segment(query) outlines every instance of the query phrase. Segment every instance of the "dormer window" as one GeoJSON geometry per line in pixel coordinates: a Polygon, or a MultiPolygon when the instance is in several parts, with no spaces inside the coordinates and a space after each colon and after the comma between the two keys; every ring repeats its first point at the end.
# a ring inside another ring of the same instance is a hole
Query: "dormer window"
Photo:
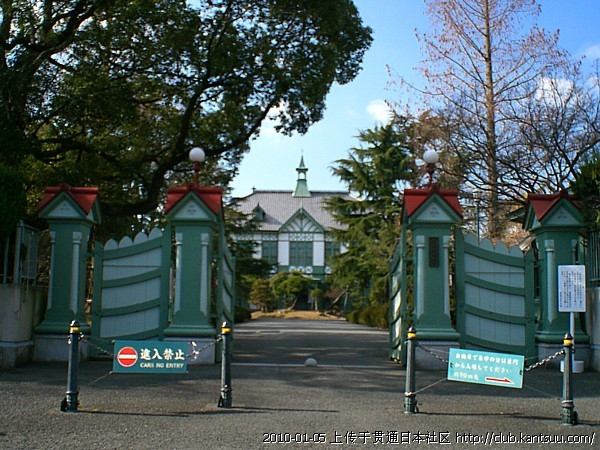
{"type": "Polygon", "coordinates": [[[261,205],[257,205],[253,210],[253,217],[255,221],[259,222],[263,222],[265,217],[265,211],[259,206],[261,205]]]}

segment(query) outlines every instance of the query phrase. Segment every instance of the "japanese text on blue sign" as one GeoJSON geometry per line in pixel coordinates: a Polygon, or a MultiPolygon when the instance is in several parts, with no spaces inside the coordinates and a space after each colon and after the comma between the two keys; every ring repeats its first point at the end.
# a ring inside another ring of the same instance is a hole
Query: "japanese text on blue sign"
{"type": "Polygon", "coordinates": [[[447,380],[475,383],[515,388],[522,388],[524,359],[523,355],[516,355],[451,348],[449,356],[448,371],[447,380]]]}

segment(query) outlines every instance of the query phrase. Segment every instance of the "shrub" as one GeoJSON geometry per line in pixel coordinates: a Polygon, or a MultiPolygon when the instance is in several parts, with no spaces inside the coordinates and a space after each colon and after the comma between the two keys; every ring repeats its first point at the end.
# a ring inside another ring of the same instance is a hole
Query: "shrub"
{"type": "Polygon", "coordinates": [[[377,328],[387,329],[389,324],[388,316],[389,304],[390,303],[386,302],[385,303],[373,304],[361,306],[357,307],[346,315],[346,318],[349,322],[377,328]]]}
{"type": "Polygon", "coordinates": [[[235,307],[234,316],[234,323],[240,323],[250,319],[251,317],[251,311],[247,308],[237,306],[235,307]]]}

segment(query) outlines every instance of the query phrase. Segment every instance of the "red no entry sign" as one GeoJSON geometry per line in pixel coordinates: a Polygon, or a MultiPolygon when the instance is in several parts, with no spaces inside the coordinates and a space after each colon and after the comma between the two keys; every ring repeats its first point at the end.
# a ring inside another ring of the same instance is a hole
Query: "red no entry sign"
{"type": "Polygon", "coordinates": [[[120,365],[127,368],[134,366],[138,358],[137,351],[133,348],[128,346],[121,348],[117,354],[117,360],[120,365]]]}
{"type": "Polygon", "coordinates": [[[113,373],[185,373],[187,370],[187,355],[189,343],[187,341],[177,342],[168,341],[126,340],[121,341],[116,340],[114,346],[113,373]]]}

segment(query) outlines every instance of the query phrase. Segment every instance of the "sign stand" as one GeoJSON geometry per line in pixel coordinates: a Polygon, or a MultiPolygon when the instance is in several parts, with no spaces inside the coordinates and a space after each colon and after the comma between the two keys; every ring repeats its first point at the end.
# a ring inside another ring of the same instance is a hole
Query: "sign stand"
{"type": "MultiPolygon", "coordinates": [[[[570,314],[569,321],[569,332],[572,339],[573,352],[572,353],[572,373],[582,373],[584,370],[584,362],[580,361],[574,360],[575,338],[575,313],[586,311],[585,294],[585,289],[586,281],[584,265],[558,265],[558,308],[559,312],[567,312],[570,314]]],[[[564,371],[564,360],[561,364],[561,371],[564,371]]]]}

